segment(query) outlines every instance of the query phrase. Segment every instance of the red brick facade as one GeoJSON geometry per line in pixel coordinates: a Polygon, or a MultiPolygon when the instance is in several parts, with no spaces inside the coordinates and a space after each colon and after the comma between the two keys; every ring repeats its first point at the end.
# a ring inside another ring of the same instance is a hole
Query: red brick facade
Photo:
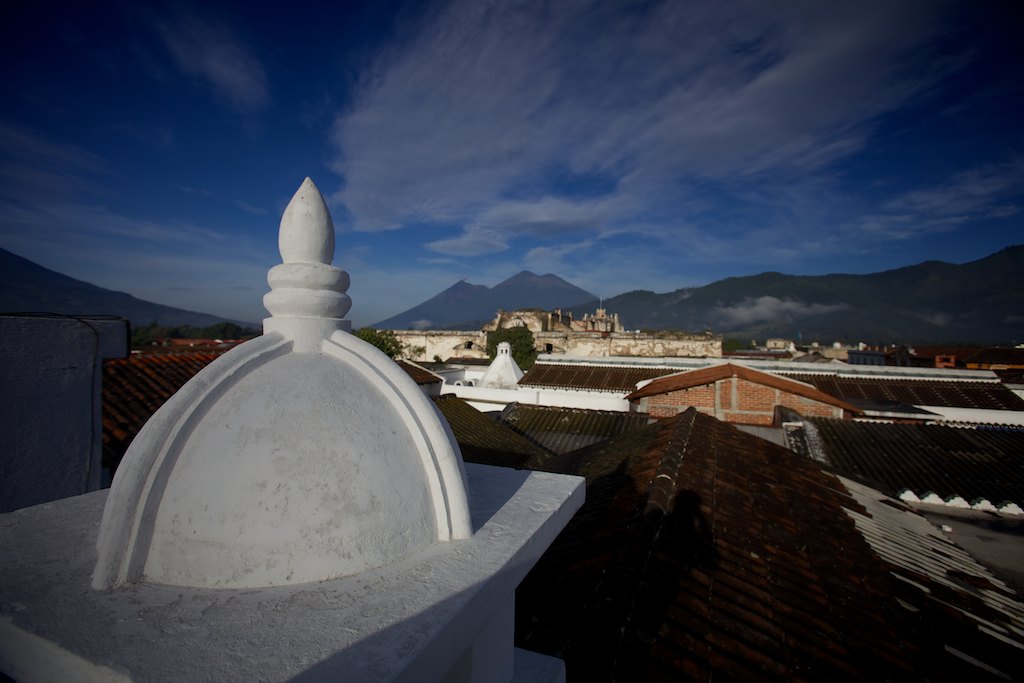
{"type": "Polygon", "coordinates": [[[842,418],[845,414],[843,408],[738,377],[729,377],[706,385],[671,391],[641,398],[634,402],[640,412],[646,412],[653,417],[671,417],[693,406],[699,411],[727,422],[757,425],[772,425],[776,406],[786,406],[805,416],[842,418]]]}

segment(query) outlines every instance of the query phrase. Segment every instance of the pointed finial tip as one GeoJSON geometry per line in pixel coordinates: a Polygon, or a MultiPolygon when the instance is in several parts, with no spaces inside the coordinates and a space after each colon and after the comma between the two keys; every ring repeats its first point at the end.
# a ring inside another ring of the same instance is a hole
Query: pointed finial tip
{"type": "Polygon", "coordinates": [[[296,262],[310,262],[330,264],[333,259],[335,246],[334,226],[329,210],[320,192],[311,178],[307,176],[293,196],[282,216],[279,235],[279,246],[282,258],[285,263],[296,262]]]}
{"type": "MultiPolygon", "coordinates": [[[[264,304],[271,316],[264,324],[265,330],[273,329],[292,335],[298,334],[288,321],[303,318],[315,318],[336,320],[327,327],[336,330],[351,306],[351,300],[345,293],[349,285],[349,277],[345,270],[332,266],[335,244],[334,227],[327,205],[312,179],[306,177],[291,199],[281,218],[279,238],[279,246],[283,262],[270,269],[268,279],[271,289],[264,297],[264,304]]],[[[318,334],[322,334],[325,328],[315,326],[318,334]]]]}

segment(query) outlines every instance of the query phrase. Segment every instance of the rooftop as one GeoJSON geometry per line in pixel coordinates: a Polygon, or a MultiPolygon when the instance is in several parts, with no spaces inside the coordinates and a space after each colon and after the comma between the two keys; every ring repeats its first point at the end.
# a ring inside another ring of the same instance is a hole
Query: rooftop
{"type": "Polygon", "coordinates": [[[646,425],[648,421],[648,415],[628,412],[556,407],[511,403],[502,411],[501,420],[502,424],[556,454],[563,454],[619,435],[646,425]]]}
{"type": "Polygon", "coordinates": [[[929,425],[864,423],[822,418],[807,419],[816,434],[815,441],[821,444],[820,455],[838,473],[867,483],[891,496],[898,497],[907,489],[921,499],[933,493],[944,501],[957,495],[969,504],[984,500],[997,507],[1009,501],[1024,508],[1024,430],[971,428],[929,425]]]}
{"type": "Polygon", "coordinates": [[[519,386],[591,390],[595,391],[628,392],[633,390],[638,382],[669,374],[676,370],[663,367],[645,367],[569,364],[541,362],[538,361],[519,382],[519,386]]]}
{"type": "Polygon", "coordinates": [[[446,394],[435,399],[435,403],[443,414],[458,442],[464,459],[469,462],[516,468],[537,468],[552,457],[553,453],[500,422],[484,414],[453,394],[446,394]]]}
{"type": "Polygon", "coordinates": [[[726,363],[696,370],[692,370],[655,379],[628,395],[625,399],[630,400],[696,387],[734,377],[770,387],[841,408],[852,413],[861,412],[856,406],[841,400],[834,395],[823,392],[807,384],[796,380],[730,363],[726,363]]]}
{"type": "Polygon", "coordinates": [[[821,391],[842,399],[861,399],[879,402],[895,402],[913,405],[941,406],[979,409],[1024,411],[1024,400],[1001,383],[994,381],[989,382],[934,380],[907,378],[850,377],[826,374],[814,374],[786,373],[789,378],[812,385],[821,391]]]}
{"type": "Polygon", "coordinates": [[[396,362],[403,371],[419,385],[442,383],[443,379],[429,370],[416,363],[399,358],[396,362]]]}
{"type": "Polygon", "coordinates": [[[115,469],[134,438],[154,412],[198,372],[225,352],[211,351],[169,352],[134,354],[122,359],[104,360],[102,385],[104,466],[115,469]]]}
{"type": "MultiPolygon", "coordinates": [[[[924,575],[909,562],[875,550],[865,538],[873,525],[895,528],[852,495],[838,478],[821,470],[814,462],[692,410],[595,446],[551,460],[546,469],[585,475],[588,485],[588,501],[520,588],[517,609],[519,644],[565,655],[569,677],[578,680],[892,680],[971,680],[1021,674],[1018,653],[1023,629],[1019,601],[981,568],[961,556],[943,566],[939,560],[949,548],[932,537],[914,551],[935,554],[939,575],[924,575]],[[1005,601],[1000,612],[977,598],[972,580],[1005,601]],[[992,619],[994,636],[979,632],[977,619],[992,619]]],[[[912,524],[915,535],[927,530],[912,524]]]]}

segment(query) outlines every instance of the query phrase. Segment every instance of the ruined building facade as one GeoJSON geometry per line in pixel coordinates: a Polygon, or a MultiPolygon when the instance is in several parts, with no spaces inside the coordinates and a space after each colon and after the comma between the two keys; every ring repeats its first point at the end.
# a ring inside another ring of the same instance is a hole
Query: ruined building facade
{"type": "Polygon", "coordinates": [[[523,326],[532,331],[538,352],[585,357],[625,356],[642,357],[722,357],[722,337],[711,333],[663,332],[632,332],[624,330],[617,314],[608,315],[606,309],[600,308],[593,315],[587,314],[575,320],[570,312],[527,309],[507,312],[499,311],[494,320],[479,331],[456,331],[434,330],[427,331],[395,330],[396,335],[412,360],[447,360],[451,358],[486,358],[486,338],[488,332],[523,326]]]}

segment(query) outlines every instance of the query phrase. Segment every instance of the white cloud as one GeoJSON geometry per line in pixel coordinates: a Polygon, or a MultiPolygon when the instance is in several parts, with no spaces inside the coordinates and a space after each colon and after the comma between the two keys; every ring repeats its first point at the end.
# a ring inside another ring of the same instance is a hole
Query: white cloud
{"type": "Polygon", "coordinates": [[[970,221],[985,218],[1007,218],[1018,213],[1018,207],[1010,201],[1024,186],[1024,162],[1016,160],[1010,163],[988,165],[961,172],[931,187],[921,188],[901,194],[885,203],[882,212],[865,216],[858,225],[861,229],[883,238],[895,240],[911,239],[924,235],[951,231],[970,221]]]}
{"type": "MultiPolygon", "coordinates": [[[[777,4],[657,2],[626,7],[596,0],[507,4],[473,0],[452,0],[430,15],[412,42],[385,53],[334,127],[334,139],[339,153],[333,167],[344,176],[344,187],[333,199],[344,203],[357,230],[386,230],[417,222],[465,225],[464,235],[427,245],[467,255],[499,252],[515,237],[571,230],[597,233],[643,221],[645,213],[657,214],[659,221],[696,191],[695,180],[732,193],[737,178],[761,177],[764,182],[778,182],[819,169],[862,148],[878,115],[903,105],[932,82],[908,75],[920,44],[933,35],[941,7],[898,3],[828,3],[780,8],[777,4]],[[603,177],[603,193],[599,197],[574,195],[573,178],[603,177]],[[570,181],[564,192],[552,194],[550,180],[565,175],[570,181]]],[[[671,239],[665,245],[684,251],[671,239]]]]}
{"type": "Polygon", "coordinates": [[[725,326],[753,324],[770,321],[786,321],[798,318],[835,312],[847,309],[849,305],[843,304],[810,304],[789,299],[781,299],[771,296],[763,296],[756,299],[746,299],[735,306],[719,307],[714,310],[725,326]]]}
{"type": "Polygon", "coordinates": [[[242,200],[236,200],[235,204],[244,211],[252,215],[264,215],[268,213],[267,209],[253,205],[242,200]]]}
{"type": "Polygon", "coordinates": [[[156,24],[158,33],[182,70],[207,82],[213,89],[216,95],[238,111],[245,113],[253,113],[265,108],[270,98],[266,76],[262,64],[249,47],[227,28],[211,24],[190,16],[156,24]]]}
{"type": "Polygon", "coordinates": [[[529,250],[524,257],[525,267],[533,271],[543,273],[564,273],[569,271],[570,267],[564,260],[566,256],[589,250],[594,244],[590,239],[577,242],[568,243],[552,246],[540,246],[529,250]]]}
{"type": "Polygon", "coordinates": [[[927,323],[937,327],[948,327],[954,320],[950,314],[941,312],[933,312],[931,313],[924,312],[911,314],[927,323]]]}
{"type": "Polygon", "coordinates": [[[429,249],[437,252],[462,256],[476,256],[500,252],[508,249],[508,244],[500,231],[487,227],[475,225],[467,227],[458,237],[433,241],[426,244],[429,249]]]}

